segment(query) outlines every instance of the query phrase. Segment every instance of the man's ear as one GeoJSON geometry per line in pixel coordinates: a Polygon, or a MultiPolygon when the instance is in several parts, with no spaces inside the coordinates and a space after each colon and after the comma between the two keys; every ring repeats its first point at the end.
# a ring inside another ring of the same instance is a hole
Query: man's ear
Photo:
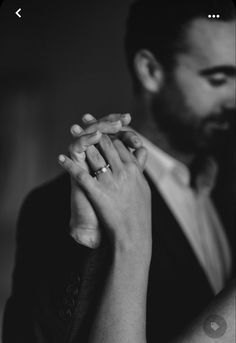
{"type": "Polygon", "coordinates": [[[134,67],[136,75],[142,85],[144,89],[150,92],[155,93],[159,91],[163,81],[163,70],[161,66],[157,61],[153,54],[150,51],[146,50],[141,50],[136,53],[134,60],[134,67]]]}

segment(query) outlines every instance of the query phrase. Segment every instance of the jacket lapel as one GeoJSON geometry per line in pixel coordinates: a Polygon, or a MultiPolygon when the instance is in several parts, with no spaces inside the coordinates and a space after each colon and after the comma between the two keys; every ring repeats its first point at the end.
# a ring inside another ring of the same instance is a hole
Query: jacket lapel
{"type": "Polygon", "coordinates": [[[68,330],[68,337],[66,342],[73,342],[78,340],[78,338],[80,342],[87,342],[89,331],[95,315],[99,300],[101,297],[103,287],[109,266],[109,261],[111,261],[111,258],[107,244],[104,241],[99,248],[93,250],[86,248],[85,253],[82,259],[83,263],[81,267],[81,282],[78,299],[77,306],[76,306],[71,324],[68,330]]]}
{"type": "Polygon", "coordinates": [[[204,282],[209,287],[211,287],[202,268],[196,256],[193,251],[191,246],[189,242],[185,236],[178,222],[161,195],[156,188],[151,180],[148,175],[145,175],[148,181],[151,188],[152,194],[152,221],[153,243],[153,258],[157,255],[160,248],[160,244],[163,244],[162,250],[165,248],[163,252],[165,255],[165,260],[169,259],[173,261],[176,267],[183,270],[186,269],[186,273],[190,269],[194,269],[196,273],[204,282]]]}

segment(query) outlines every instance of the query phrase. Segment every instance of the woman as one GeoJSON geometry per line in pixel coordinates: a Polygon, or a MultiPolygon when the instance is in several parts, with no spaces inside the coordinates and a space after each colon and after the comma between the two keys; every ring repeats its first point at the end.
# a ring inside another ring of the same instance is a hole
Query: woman
{"type": "MultiPolygon", "coordinates": [[[[59,156],[59,160],[62,165],[70,174],[73,180],[73,193],[76,198],[76,186],[79,194],[81,188],[92,205],[108,239],[113,253],[113,259],[105,287],[99,310],[96,317],[90,340],[92,342],[134,342],[141,343],[145,342],[145,319],[146,297],[149,267],[151,258],[151,196],[149,187],[143,175],[137,159],[131,154],[120,140],[116,139],[112,142],[108,136],[96,131],[96,133],[81,135],[81,140],[87,140],[86,147],[89,142],[97,146],[86,150],[85,156],[71,150],[72,159],[63,155],[59,156]],[[95,173],[96,177],[91,176],[89,172],[95,173]],[[85,160],[88,165],[86,169],[85,160]]],[[[146,156],[145,148],[140,148],[136,154],[140,160],[144,160],[146,156]]]]}
{"type": "MultiPolygon", "coordinates": [[[[112,262],[108,273],[100,303],[90,335],[89,343],[124,343],[129,342],[146,343],[146,300],[149,268],[152,254],[151,221],[151,196],[149,187],[142,173],[147,155],[146,150],[140,146],[133,155],[118,138],[113,140],[99,131],[95,131],[94,120],[85,132],[78,126],[73,127],[72,133],[78,141],[70,147],[70,158],[64,155],[59,155],[59,163],[70,173],[72,182],[71,213],[71,234],[78,242],[95,247],[98,245],[102,235],[107,237],[112,253],[112,262]],[[86,212],[86,218],[82,216],[86,212]]],[[[214,309],[219,315],[214,319],[217,323],[209,320],[212,308],[199,320],[179,342],[209,342],[209,338],[217,338],[223,342],[233,340],[233,308],[231,300],[235,293],[235,286],[217,300],[214,309]],[[228,328],[225,318],[230,321],[230,329],[228,328]]]]}

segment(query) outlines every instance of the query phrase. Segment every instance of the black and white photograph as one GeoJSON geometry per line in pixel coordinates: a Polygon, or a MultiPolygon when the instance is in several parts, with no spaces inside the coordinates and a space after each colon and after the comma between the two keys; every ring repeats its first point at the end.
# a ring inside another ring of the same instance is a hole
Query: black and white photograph
{"type": "Polygon", "coordinates": [[[236,339],[235,264],[236,197],[236,8],[233,0],[149,0],[5,0],[0,3],[0,343],[234,343],[236,339]]]}

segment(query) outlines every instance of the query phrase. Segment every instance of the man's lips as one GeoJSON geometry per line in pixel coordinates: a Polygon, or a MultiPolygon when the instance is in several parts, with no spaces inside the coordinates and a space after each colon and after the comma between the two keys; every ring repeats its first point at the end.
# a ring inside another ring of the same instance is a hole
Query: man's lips
{"type": "Polygon", "coordinates": [[[206,122],[206,126],[208,130],[223,130],[221,131],[229,130],[231,125],[230,124],[229,118],[225,117],[212,118],[210,119],[206,122]]]}
{"type": "Polygon", "coordinates": [[[230,127],[230,125],[228,121],[211,121],[213,122],[209,122],[208,125],[209,128],[219,130],[228,130],[230,127]]]}

